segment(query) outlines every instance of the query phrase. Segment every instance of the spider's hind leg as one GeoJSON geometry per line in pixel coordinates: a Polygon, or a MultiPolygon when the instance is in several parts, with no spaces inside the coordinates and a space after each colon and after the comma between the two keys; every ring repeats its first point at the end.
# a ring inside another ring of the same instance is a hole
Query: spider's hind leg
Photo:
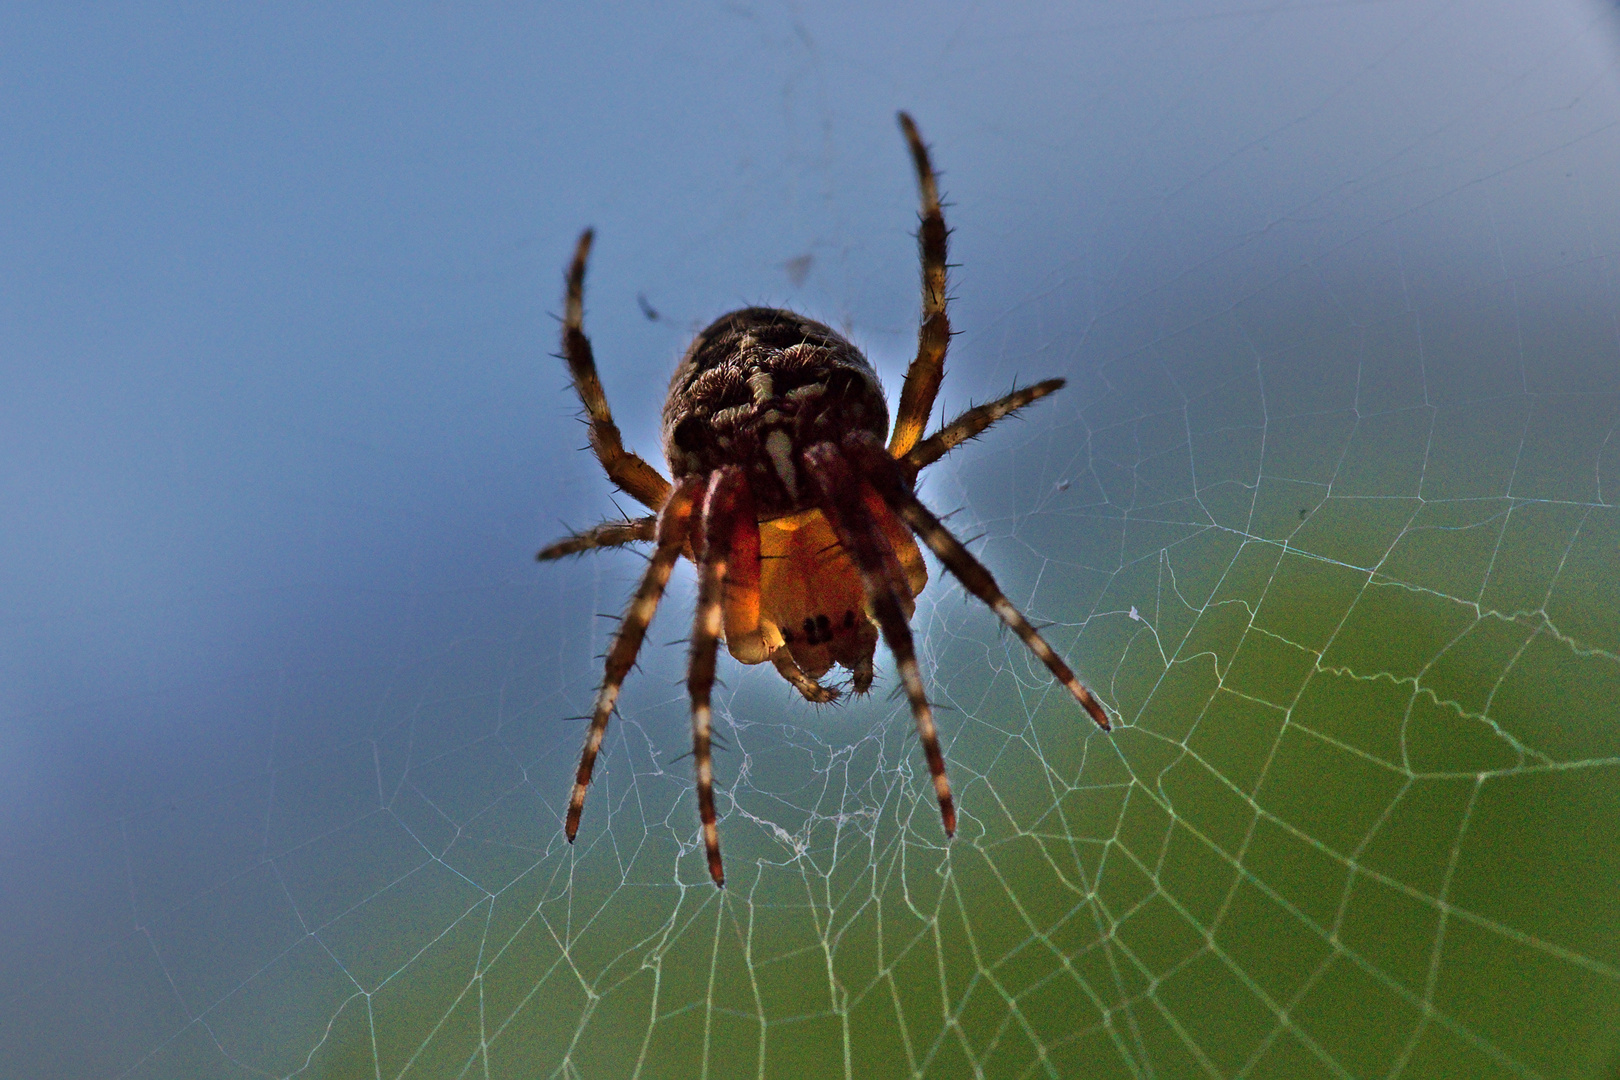
{"type": "Polygon", "coordinates": [[[845,439],[844,450],[866,478],[968,591],[991,608],[1068,690],[1102,730],[1111,730],[1110,720],[1102,705],[1003,593],[990,573],[912,492],[900,473],[901,466],[865,437],[853,435],[845,439]]]}
{"type": "Polygon", "coordinates": [[[870,691],[875,675],[873,657],[869,655],[858,660],[852,670],[852,691],[857,695],[864,695],[870,691]]]}
{"type": "MultiPolygon", "coordinates": [[[[770,658],[778,673],[797,690],[806,701],[816,704],[830,703],[840,697],[838,688],[823,685],[803,672],[793,659],[790,650],[785,646],[777,648],[772,654],[770,658]]],[[[863,692],[858,688],[856,693],[863,692]]]]}
{"type": "Polygon", "coordinates": [[[715,885],[724,887],[713,786],[711,693],[714,682],[719,641],[727,614],[726,589],[731,562],[736,555],[748,556],[747,550],[737,551],[736,538],[748,535],[743,526],[753,527],[752,505],[742,468],[730,466],[712,472],[702,510],[702,544],[698,560],[699,591],[690,641],[688,676],[697,794],[708,868],[715,885]]]}
{"type": "MultiPolygon", "coordinates": [[[[954,802],[931,708],[926,696],[904,607],[911,596],[904,572],[880,526],[873,519],[860,493],[863,487],[838,449],[828,442],[813,446],[803,454],[804,465],[821,493],[824,511],[858,568],[868,605],[894,658],[909,703],[932,778],[946,836],[954,835],[956,824],[954,802]]],[[[898,467],[889,459],[890,469],[898,467]]]]}
{"type": "Polygon", "coordinates": [[[685,545],[697,497],[702,493],[699,479],[688,479],[675,489],[657,520],[657,546],[607,652],[602,683],[599,688],[568,808],[565,829],[566,838],[572,843],[577,835],[586,795],[605,731],[624,680],[633,665],[647,629],[658,606],[674,566],[685,545]]]}

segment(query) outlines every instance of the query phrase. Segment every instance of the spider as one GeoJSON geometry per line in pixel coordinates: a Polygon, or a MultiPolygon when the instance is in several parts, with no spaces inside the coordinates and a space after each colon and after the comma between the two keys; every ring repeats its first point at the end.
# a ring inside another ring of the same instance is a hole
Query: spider
{"type": "Polygon", "coordinates": [[[914,494],[918,472],[1004,417],[1064,386],[1063,378],[1039,382],[967,411],[926,438],[921,437],[940,384],[950,331],[946,307],[947,236],[930,156],[911,117],[897,115],[915,166],[922,207],[919,240],[923,300],[917,352],[905,376],[892,434],[884,395],[872,366],[851,342],[821,323],[782,309],[750,307],[723,315],[695,337],[674,373],[662,413],[662,442],[672,481],[624,445],[609,408],[583,325],[583,282],[594,230],[582,232],[567,274],[561,351],[588,420],[590,445],[611,482],[656,513],[603,523],[542,549],[539,560],[641,541],[656,546],[610,646],[567,812],[566,837],[574,842],[598,752],[624,679],[632,667],[676,562],[683,555],[697,563],[698,589],[688,668],[697,795],[709,872],[723,888],[711,760],[711,698],[719,641],[743,664],[769,662],[810,703],[832,702],[840,691],[819,681],[836,664],[848,669],[854,694],[870,690],[880,634],[894,658],[931,774],[947,838],[956,830],[952,793],[908,623],[928,576],[913,533],[971,593],[993,609],[1106,732],[1111,726],[1102,706],[999,588],[991,574],[914,494]]]}

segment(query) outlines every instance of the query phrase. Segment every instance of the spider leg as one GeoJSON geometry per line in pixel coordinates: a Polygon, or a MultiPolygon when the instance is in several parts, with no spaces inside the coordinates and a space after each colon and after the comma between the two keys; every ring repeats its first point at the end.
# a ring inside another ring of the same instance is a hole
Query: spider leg
{"type": "Polygon", "coordinates": [[[808,702],[819,704],[829,703],[837,699],[839,692],[836,688],[824,686],[804,673],[793,659],[790,650],[784,646],[777,649],[771,654],[770,658],[779,674],[797,689],[808,702]]]}
{"type": "Polygon", "coordinates": [[[940,205],[937,181],[927,150],[910,116],[903,111],[897,115],[911,152],[918,179],[922,219],[918,235],[922,289],[922,319],[918,335],[918,349],[904,379],[888,450],[896,458],[904,457],[921,438],[943,376],[943,365],[950,338],[950,326],[946,308],[947,232],[940,205]]]}
{"type": "Polygon", "coordinates": [[[589,418],[589,441],[600,463],[613,483],[652,510],[659,510],[669,499],[670,483],[647,461],[623,447],[621,435],[613,419],[598,375],[590,342],[583,330],[583,289],[585,269],[593,238],[593,230],[587,228],[580,236],[568,273],[562,336],[563,357],[568,364],[573,384],[589,418]]]}
{"type": "Polygon", "coordinates": [[[746,664],[757,664],[767,659],[769,652],[761,627],[761,542],[752,493],[740,470],[727,470],[736,476],[726,482],[730,509],[725,521],[729,558],[724,585],[724,632],[728,650],[733,657],[746,664]]]}
{"type": "Polygon", "coordinates": [[[1033,402],[1056,391],[1065,385],[1066,379],[1056,378],[1018,389],[995,401],[969,409],[910,450],[901,461],[913,474],[934,463],[960,444],[975,437],[1000,420],[1033,402]]]}
{"type": "Polygon", "coordinates": [[[702,488],[701,476],[681,481],[658,516],[657,546],[607,653],[603,681],[598,691],[567,814],[565,834],[570,843],[574,842],[597,755],[624,678],[633,664],[675,564],[685,546],[695,502],[702,488]]]}
{"type": "MultiPolygon", "coordinates": [[[[698,804],[709,872],[717,887],[724,887],[724,874],[719,848],[711,752],[712,694],[719,641],[725,612],[725,586],[741,509],[746,498],[746,480],[740,467],[731,466],[712,472],[703,509],[703,543],[698,562],[698,595],[690,643],[688,679],[698,804]]],[[[751,509],[745,520],[753,525],[751,509]]]]}
{"type": "Polygon", "coordinates": [[[900,472],[900,465],[888,457],[868,436],[852,435],[845,440],[844,450],[866,478],[969,592],[988,605],[1045,665],[1103,730],[1112,730],[1106,711],[1038,632],[1000,590],[992,575],[911,491],[900,472]]]}
{"type": "Polygon", "coordinates": [[[873,659],[869,656],[860,659],[852,670],[852,691],[858,695],[863,695],[869,692],[875,677],[873,659]]]}
{"type": "Polygon", "coordinates": [[[862,485],[852,473],[843,455],[831,443],[820,443],[804,453],[805,467],[820,491],[824,513],[858,567],[869,604],[884,639],[893,654],[932,777],[947,837],[954,835],[956,820],[953,799],[930,705],[927,701],[902,598],[910,596],[904,575],[881,529],[873,522],[860,497],[862,485]]]}
{"type": "Polygon", "coordinates": [[[648,515],[639,518],[620,521],[606,521],[553,543],[540,551],[535,558],[540,561],[546,561],[602,547],[612,547],[656,539],[657,515],[648,515]]]}

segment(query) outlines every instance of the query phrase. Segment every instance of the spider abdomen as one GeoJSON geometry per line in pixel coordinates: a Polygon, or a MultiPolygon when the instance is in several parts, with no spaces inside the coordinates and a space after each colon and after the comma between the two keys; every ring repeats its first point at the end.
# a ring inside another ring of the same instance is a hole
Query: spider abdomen
{"type": "Polygon", "coordinates": [[[748,307],[720,317],[694,339],[673,376],[663,412],[663,439],[666,458],[675,479],[736,464],[745,470],[760,521],[813,508],[815,497],[799,475],[798,459],[803,450],[820,442],[836,442],[852,431],[868,431],[881,441],[888,434],[888,409],[874,369],[854,345],[826,325],[782,309],[748,307]]]}

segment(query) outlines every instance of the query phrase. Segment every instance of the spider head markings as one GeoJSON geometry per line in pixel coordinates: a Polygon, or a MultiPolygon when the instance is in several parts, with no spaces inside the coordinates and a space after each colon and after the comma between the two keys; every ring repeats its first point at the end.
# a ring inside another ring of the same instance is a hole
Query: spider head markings
{"type": "Polygon", "coordinates": [[[854,345],[824,324],[786,310],[755,307],[722,315],[694,339],[672,378],[663,413],[664,452],[674,478],[735,464],[745,468],[759,518],[765,519],[798,513],[816,506],[815,496],[803,482],[796,463],[799,453],[818,442],[838,440],[851,431],[868,431],[881,440],[888,434],[889,410],[873,367],[854,345]]]}

